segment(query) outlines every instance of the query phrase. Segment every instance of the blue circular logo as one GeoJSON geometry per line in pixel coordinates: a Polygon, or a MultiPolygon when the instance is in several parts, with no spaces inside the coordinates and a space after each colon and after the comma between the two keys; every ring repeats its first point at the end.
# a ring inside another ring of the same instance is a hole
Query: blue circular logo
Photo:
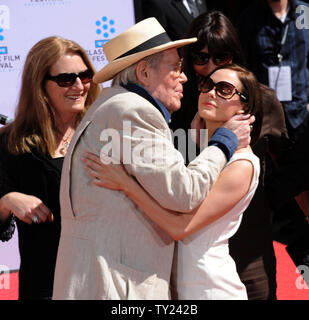
{"type": "Polygon", "coordinates": [[[110,37],[110,35],[115,33],[116,31],[115,26],[114,28],[115,23],[116,22],[112,19],[109,20],[106,16],[103,16],[101,19],[96,21],[95,24],[97,28],[96,29],[96,34],[98,35],[102,35],[102,37],[106,39],[110,37]]]}

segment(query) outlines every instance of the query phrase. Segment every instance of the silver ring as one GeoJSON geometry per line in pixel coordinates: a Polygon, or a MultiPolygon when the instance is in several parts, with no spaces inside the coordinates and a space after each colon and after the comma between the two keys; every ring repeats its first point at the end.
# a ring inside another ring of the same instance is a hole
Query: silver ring
{"type": "Polygon", "coordinates": [[[34,224],[38,223],[38,218],[39,217],[35,216],[32,218],[33,222],[34,223],[36,223],[34,224]]]}
{"type": "Polygon", "coordinates": [[[251,132],[253,130],[253,126],[251,125],[249,127],[251,132]]]}

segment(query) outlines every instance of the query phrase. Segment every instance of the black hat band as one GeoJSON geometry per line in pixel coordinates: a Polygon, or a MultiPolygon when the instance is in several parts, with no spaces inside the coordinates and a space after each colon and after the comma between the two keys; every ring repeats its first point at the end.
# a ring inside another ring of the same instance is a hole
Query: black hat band
{"type": "Polygon", "coordinates": [[[167,34],[168,33],[164,32],[146,41],[130,50],[129,51],[114,59],[115,60],[134,54],[140,52],[145,51],[164,44],[171,42],[171,40],[167,34]]]}

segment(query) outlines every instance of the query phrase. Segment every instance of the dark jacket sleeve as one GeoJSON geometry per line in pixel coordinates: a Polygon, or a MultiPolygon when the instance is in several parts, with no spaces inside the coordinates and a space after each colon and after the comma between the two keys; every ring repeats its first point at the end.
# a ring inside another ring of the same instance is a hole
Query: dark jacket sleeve
{"type": "Polygon", "coordinates": [[[268,143],[268,152],[275,163],[277,162],[279,157],[284,149],[286,148],[288,141],[288,134],[286,126],[284,111],[283,107],[281,103],[278,99],[274,90],[263,84],[260,84],[262,95],[263,121],[261,130],[260,137],[267,137],[268,143]]]}
{"type": "Polygon", "coordinates": [[[268,191],[271,196],[271,203],[273,208],[279,208],[285,204],[288,200],[293,198],[301,192],[309,189],[309,150],[308,146],[309,132],[309,127],[307,127],[302,136],[296,143],[290,145],[283,153],[278,162],[278,166],[270,178],[269,189],[268,191]]]}

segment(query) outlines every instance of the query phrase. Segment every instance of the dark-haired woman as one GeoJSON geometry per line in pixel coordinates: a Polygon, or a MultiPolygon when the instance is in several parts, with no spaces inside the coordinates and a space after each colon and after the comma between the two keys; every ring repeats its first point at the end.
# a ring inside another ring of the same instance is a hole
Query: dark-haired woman
{"type": "MultiPolygon", "coordinates": [[[[238,272],[242,281],[246,286],[249,300],[255,300],[276,299],[276,261],[273,246],[270,212],[264,186],[265,175],[270,171],[282,149],[287,137],[287,133],[283,109],[273,90],[259,83],[262,93],[263,122],[259,138],[252,147],[254,152],[260,159],[261,168],[260,183],[251,203],[245,213],[239,230],[230,240],[230,252],[236,263],[238,272]]],[[[207,76],[215,67],[232,62],[245,66],[245,61],[236,29],[225,15],[218,11],[212,11],[195,18],[188,29],[186,36],[199,38],[197,42],[182,49],[182,53],[184,61],[184,71],[188,78],[188,82],[184,84],[184,96],[181,109],[172,115],[171,128],[175,130],[181,128],[186,130],[190,129],[191,123],[197,111],[198,93],[197,89],[199,76],[207,76]]]]}

